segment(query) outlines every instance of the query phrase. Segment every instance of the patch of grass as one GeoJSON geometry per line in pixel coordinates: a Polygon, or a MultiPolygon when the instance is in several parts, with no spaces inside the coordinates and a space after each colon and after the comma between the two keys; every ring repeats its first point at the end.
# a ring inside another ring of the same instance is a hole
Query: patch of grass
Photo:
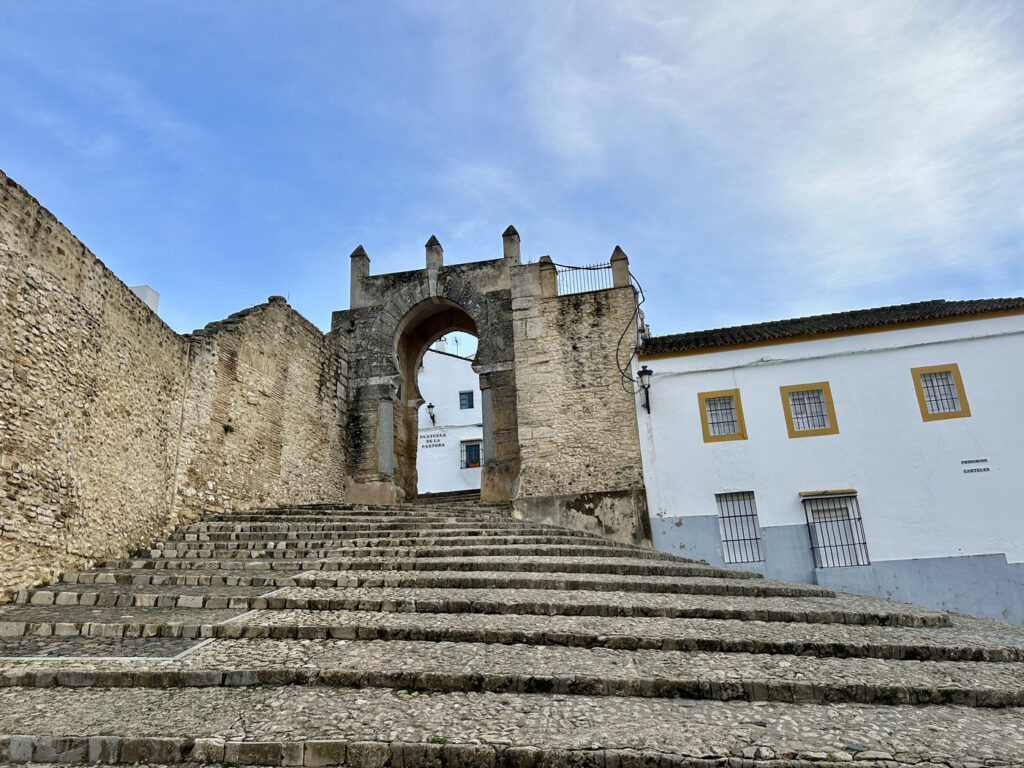
{"type": "Polygon", "coordinates": [[[436,744],[446,744],[450,743],[449,739],[441,736],[431,736],[427,739],[427,743],[436,744]]]}

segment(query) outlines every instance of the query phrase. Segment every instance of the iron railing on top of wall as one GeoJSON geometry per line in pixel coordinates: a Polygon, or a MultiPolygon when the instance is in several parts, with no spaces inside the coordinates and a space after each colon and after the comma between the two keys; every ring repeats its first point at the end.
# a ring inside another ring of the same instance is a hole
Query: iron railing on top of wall
{"type": "Polygon", "coordinates": [[[610,289],[614,287],[611,263],[598,264],[582,266],[569,266],[557,265],[557,295],[563,295],[610,289]]]}

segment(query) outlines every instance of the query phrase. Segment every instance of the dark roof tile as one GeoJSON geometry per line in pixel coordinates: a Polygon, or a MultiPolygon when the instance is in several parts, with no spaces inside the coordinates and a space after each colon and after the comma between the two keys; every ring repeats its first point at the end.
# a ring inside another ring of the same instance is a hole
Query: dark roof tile
{"type": "Polygon", "coordinates": [[[857,330],[963,317],[1007,310],[1024,310],[1024,297],[957,301],[936,300],[775,321],[686,333],[652,337],[644,344],[641,355],[649,355],[689,351],[857,330]]]}

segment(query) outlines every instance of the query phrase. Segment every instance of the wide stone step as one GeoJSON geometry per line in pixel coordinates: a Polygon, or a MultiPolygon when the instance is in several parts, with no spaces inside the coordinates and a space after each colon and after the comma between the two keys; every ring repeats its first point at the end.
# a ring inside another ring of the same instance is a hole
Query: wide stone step
{"type": "Polygon", "coordinates": [[[810,766],[808,759],[826,763],[843,762],[853,768],[963,764],[1017,765],[1024,750],[1024,721],[1019,710],[932,706],[878,706],[854,704],[805,704],[626,697],[482,693],[425,694],[391,689],[351,689],[317,686],[234,688],[128,688],[112,693],[102,688],[0,689],[0,730],[5,759],[19,761],[181,762],[319,766],[344,764],[353,768],[402,768],[427,765],[442,768],[520,768],[543,765],[570,765],[588,768],[615,766],[673,766],[677,768],[810,766]]]}
{"type": "Polygon", "coordinates": [[[453,539],[456,544],[466,540],[476,541],[487,537],[515,537],[554,536],[591,541],[609,542],[608,539],[587,533],[539,527],[480,528],[426,528],[410,530],[355,530],[333,531],[308,531],[289,528],[271,532],[231,531],[189,532],[178,529],[165,540],[169,542],[267,542],[344,541],[370,539],[381,540],[405,540],[418,541],[422,539],[441,540],[453,539]]]}
{"type": "MultiPolygon", "coordinates": [[[[332,618],[327,612],[337,610],[355,610],[439,613],[466,613],[595,616],[617,616],[730,619],[781,622],[834,623],[897,626],[946,626],[950,624],[949,614],[883,599],[849,595],[834,597],[790,597],[714,596],[682,594],[583,591],[579,590],[402,588],[323,588],[287,587],[266,598],[269,609],[307,610],[309,625],[331,626],[332,618]]],[[[296,617],[271,612],[251,614],[277,621],[295,621],[296,617]]]]}
{"type": "Polygon", "coordinates": [[[438,536],[422,535],[414,537],[398,537],[354,536],[297,540],[281,538],[266,539],[209,541],[199,540],[184,541],[168,538],[153,547],[162,550],[231,552],[238,551],[313,550],[335,549],[440,547],[534,545],[571,545],[600,546],[628,551],[641,551],[619,545],[608,540],[547,534],[521,535],[515,533],[482,536],[438,536]]]}
{"type": "Polygon", "coordinates": [[[469,508],[407,508],[395,507],[395,508],[376,510],[300,510],[296,511],[284,510],[276,510],[269,512],[255,512],[212,514],[204,516],[204,522],[274,522],[279,521],[298,522],[365,521],[370,522],[380,520],[403,521],[456,520],[478,521],[513,520],[509,511],[479,511],[469,508]]]}
{"type": "Polygon", "coordinates": [[[274,515],[205,516],[200,525],[229,528],[233,526],[262,525],[288,525],[300,528],[307,526],[330,525],[356,525],[389,529],[403,526],[432,527],[465,524],[481,526],[523,526],[526,521],[517,521],[508,516],[487,515],[483,516],[414,513],[398,515],[354,514],[319,514],[278,516],[274,515]]]}
{"type": "Polygon", "coordinates": [[[836,593],[817,586],[766,580],[734,580],[694,577],[629,577],[603,578],[591,576],[580,578],[565,574],[545,575],[487,573],[471,576],[455,573],[390,573],[384,576],[345,575],[322,578],[301,575],[273,586],[212,585],[204,586],[162,582],[131,582],[131,571],[114,573],[88,572],[79,576],[87,581],[19,592],[16,600],[18,604],[44,605],[133,606],[149,607],[153,606],[262,608],[273,607],[264,596],[278,587],[377,588],[383,587],[467,589],[532,589],[575,590],[733,596],[830,597],[836,593]],[[87,580],[114,575],[115,581],[93,582],[87,580]]]}
{"type": "MultiPolygon", "coordinates": [[[[466,555],[452,559],[445,557],[414,557],[410,558],[356,557],[313,559],[297,558],[250,558],[204,559],[145,558],[111,561],[106,567],[122,570],[151,570],[191,571],[195,570],[300,571],[373,571],[380,572],[403,571],[442,571],[446,572],[485,571],[512,574],[548,573],[605,574],[647,576],[664,575],[762,581],[763,575],[680,561],[653,561],[629,557],[567,556],[533,556],[473,557],[466,555]]],[[[806,588],[821,589],[810,584],[806,588]]]]}
{"type": "Polygon", "coordinates": [[[450,502],[457,503],[470,503],[475,505],[480,504],[480,489],[468,489],[470,490],[447,491],[424,493],[419,494],[410,502],[415,505],[442,503],[450,502]]]}
{"type": "MultiPolygon", "coordinates": [[[[264,586],[269,587],[306,586],[347,587],[397,585],[404,579],[395,573],[299,570],[289,571],[263,570],[171,570],[115,569],[106,568],[65,574],[56,586],[24,591],[18,595],[49,591],[63,591],[68,584],[87,585],[169,585],[264,586]]],[[[649,586],[643,586],[648,579],[601,579],[596,575],[587,579],[585,589],[600,591],[660,591],[658,579],[652,579],[649,586]]],[[[460,574],[456,572],[450,575],[464,585],[481,583],[492,589],[512,588],[511,576],[506,572],[492,572],[488,574],[460,574]]],[[[777,582],[761,579],[742,579],[743,583],[756,586],[764,584],[776,585],[805,594],[830,595],[830,591],[825,588],[793,582],[777,582]]],[[[557,587],[560,582],[557,574],[548,574],[553,580],[543,579],[538,575],[521,572],[534,588],[557,587]]],[[[729,580],[724,575],[663,577],[688,581],[720,579],[728,586],[729,580]]],[[[407,576],[432,580],[430,572],[413,572],[407,576]]],[[[726,585],[724,594],[731,588],[726,585]]]]}
{"type": "Polygon", "coordinates": [[[466,546],[442,546],[420,545],[401,547],[382,546],[376,547],[331,547],[320,549],[150,549],[143,554],[143,559],[160,560],[251,560],[266,559],[271,560],[338,557],[347,558],[471,558],[504,556],[515,557],[545,556],[550,557],[638,557],[648,560],[668,560],[663,556],[658,556],[654,553],[626,549],[607,544],[595,546],[569,542],[562,544],[522,544],[466,546]]]}
{"type": "Polygon", "coordinates": [[[283,532],[347,532],[352,531],[375,532],[384,536],[388,531],[429,532],[437,530],[465,532],[468,536],[471,531],[486,530],[514,532],[524,530],[556,531],[566,533],[566,529],[523,521],[509,520],[494,521],[472,520],[457,520],[449,518],[440,518],[435,520],[416,519],[405,521],[362,519],[346,522],[331,520],[304,523],[286,520],[258,522],[212,522],[206,521],[180,526],[175,529],[175,533],[188,534],[210,532],[264,533],[283,532]]]}
{"type": "MultiPolygon", "coordinates": [[[[994,621],[956,615],[949,627],[889,627],[865,625],[747,622],[735,620],[472,614],[382,613],[363,611],[334,611],[329,637],[345,640],[405,640],[565,646],[569,647],[719,652],[933,661],[1024,662],[1024,636],[1012,627],[994,621]]],[[[202,641],[177,638],[148,638],[47,635],[0,638],[0,657],[172,657],[202,641]]],[[[328,636],[321,628],[294,624],[293,637],[328,636]]]]}
{"type": "MultiPolygon", "coordinates": [[[[247,567],[263,567],[259,563],[305,562],[322,564],[310,568],[344,570],[352,569],[383,570],[406,568],[424,570],[472,570],[480,563],[495,562],[498,570],[516,570],[519,563],[523,570],[557,570],[557,563],[566,562],[566,570],[585,569],[609,572],[625,561],[632,563],[625,572],[674,572],[719,574],[725,579],[740,571],[703,564],[696,561],[662,557],[650,557],[647,552],[601,547],[543,547],[402,547],[391,549],[335,549],[318,552],[287,551],[277,552],[222,552],[204,551],[185,553],[156,550],[157,556],[147,555],[110,562],[118,567],[132,568],[247,567]],[[323,563],[338,563],[326,568],[323,563]],[[473,563],[463,567],[458,563],[473,563]]],[[[757,575],[741,575],[737,578],[756,579],[757,575]]]]}
{"type": "MultiPolygon", "coordinates": [[[[447,614],[352,611],[332,611],[330,629],[302,623],[306,617],[294,613],[292,623],[275,613],[271,627],[293,627],[285,633],[293,637],[330,637],[338,639],[414,640],[639,649],[804,655],[841,658],[856,657],[903,660],[1024,662],[1024,636],[1005,632],[1006,624],[955,616],[950,627],[897,627],[870,625],[751,622],[735,620],[497,614],[447,614]]],[[[67,655],[91,654],[86,647],[78,649],[77,643],[93,643],[93,638],[74,635],[65,637],[37,636],[0,639],[0,656],[47,656],[50,642],[67,655]]],[[[114,643],[136,642],[131,638],[100,638],[95,642],[114,643]]],[[[147,655],[126,650],[103,655],[126,656],[147,655]]]]}
{"type": "Polygon", "coordinates": [[[555,694],[791,702],[899,704],[1013,707],[1024,705],[1024,665],[1011,663],[888,661],[876,659],[802,658],[798,656],[516,645],[495,649],[492,645],[466,642],[221,640],[200,647],[178,660],[5,661],[0,663],[0,687],[100,686],[107,687],[160,687],[274,685],[317,685],[366,688],[396,688],[439,692],[548,693],[555,694]]]}
{"type": "Polygon", "coordinates": [[[64,636],[49,635],[41,636],[0,637],[0,668],[5,661],[62,660],[128,659],[134,662],[148,658],[172,659],[195,648],[206,640],[176,638],[153,638],[94,637],[77,635],[64,636]]]}
{"type": "Polygon", "coordinates": [[[0,636],[85,635],[115,637],[227,637],[328,638],[347,616],[335,614],[340,611],[596,616],[730,619],[751,621],[898,626],[942,626],[950,624],[948,615],[878,599],[847,596],[837,598],[731,597],[621,593],[587,593],[534,590],[463,590],[396,588],[317,589],[284,588],[261,598],[228,598],[228,608],[186,608],[179,598],[175,607],[55,605],[11,605],[0,608],[0,636]],[[245,610],[248,606],[266,603],[267,609],[245,610]]]}

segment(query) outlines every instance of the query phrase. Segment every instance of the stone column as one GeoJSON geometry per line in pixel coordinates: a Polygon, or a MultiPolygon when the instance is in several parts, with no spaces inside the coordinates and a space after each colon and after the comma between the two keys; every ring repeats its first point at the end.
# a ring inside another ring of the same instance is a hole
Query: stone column
{"type": "Polygon", "coordinates": [[[510,362],[506,364],[496,364],[501,368],[481,375],[480,380],[482,408],[484,461],[481,476],[481,499],[485,501],[508,501],[513,497],[519,474],[520,461],[519,450],[515,375],[510,362]]]}
{"type": "Polygon", "coordinates": [[[440,270],[443,265],[443,249],[436,237],[432,235],[425,245],[426,253],[426,267],[428,271],[433,270],[440,270]]]}
{"type": "Polygon", "coordinates": [[[628,287],[631,283],[630,278],[628,257],[620,247],[616,246],[610,259],[612,269],[613,281],[613,287],[617,288],[624,287],[628,287]]]}
{"type": "Polygon", "coordinates": [[[370,260],[362,245],[358,245],[350,255],[350,310],[363,305],[364,299],[361,280],[369,275],[370,267],[370,260]]]}
{"type": "Polygon", "coordinates": [[[505,231],[502,236],[503,240],[503,258],[514,265],[521,265],[520,237],[514,227],[510,225],[505,231]]]}

